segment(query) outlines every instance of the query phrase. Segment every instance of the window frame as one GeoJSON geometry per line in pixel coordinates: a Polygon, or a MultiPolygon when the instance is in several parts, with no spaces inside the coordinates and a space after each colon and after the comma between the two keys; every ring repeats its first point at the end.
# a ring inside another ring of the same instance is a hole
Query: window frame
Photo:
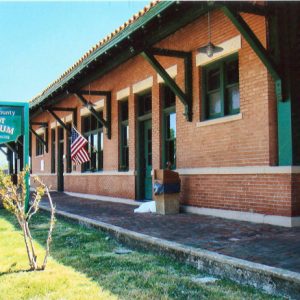
{"type": "Polygon", "coordinates": [[[104,160],[103,158],[104,138],[103,127],[101,123],[99,121],[95,120],[93,120],[97,123],[97,128],[92,130],[90,128],[86,132],[84,124],[86,119],[89,118],[89,126],[91,128],[92,118],[96,118],[91,114],[88,115],[83,117],[82,120],[82,135],[88,140],[88,144],[87,144],[85,149],[86,149],[91,159],[91,160],[87,162],[82,164],[81,172],[83,173],[92,172],[99,172],[103,171],[103,164],[104,160]],[[91,146],[91,142],[92,138],[96,133],[97,137],[97,147],[98,151],[96,152],[91,146]],[[95,168],[94,169],[92,165],[93,161],[93,155],[96,155],[95,162],[97,167],[95,168]],[[101,149],[100,151],[98,150],[101,149]]]}
{"type": "Polygon", "coordinates": [[[72,173],[72,167],[71,150],[71,135],[72,123],[70,122],[66,124],[67,128],[71,131],[66,130],[66,148],[67,146],[66,153],[66,173],[72,173]]]}
{"type": "Polygon", "coordinates": [[[127,130],[128,134],[127,140],[129,140],[129,107],[128,98],[125,98],[119,102],[119,129],[120,134],[119,138],[120,144],[119,163],[119,171],[125,171],[123,172],[129,171],[129,143],[127,141],[127,145],[125,145],[124,140],[123,129],[127,130]],[[127,103],[127,108],[128,112],[127,115],[127,119],[122,120],[122,105],[124,105],[124,103],[127,103]],[[125,161],[124,157],[126,150],[128,154],[128,161],[125,161]]]}
{"type": "Polygon", "coordinates": [[[56,173],[56,128],[52,128],[51,131],[51,173],[54,174],[56,173]]]}
{"type": "Polygon", "coordinates": [[[163,108],[162,113],[162,164],[163,164],[162,168],[164,169],[166,168],[167,158],[167,152],[166,143],[170,141],[175,140],[175,146],[174,153],[175,157],[174,162],[171,166],[172,170],[176,169],[176,149],[177,129],[176,132],[176,137],[174,138],[167,138],[168,135],[167,130],[167,117],[174,113],[176,114],[176,95],[173,93],[175,97],[175,102],[172,106],[165,107],[165,89],[170,87],[166,86],[168,85],[162,84],[161,87],[162,91],[161,96],[162,94],[162,104],[163,108]]]}
{"type": "MultiPolygon", "coordinates": [[[[45,146],[36,136],[36,157],[41,156],[45,154],[45,146]]],[[[40,134],[37,135],[42,139],[45,140],[45,132],[44,132],[40,134]]]]}
{"type": "MultiPolygon", "coordinates": [[[[235,115],[240,113],[240,106],[236,109],[232,109],[232,103],[233,102],[229,103],[227,92],[230,88],[237,86],[240,91],[240,82],[239,77],[237,83],[227,84],[226,65],[227,64],[233,61],[237,61],[239,63],[238,52],[230,55],[206,65],[202,67],[201,78],[202,76],[202,110],[201,117],[202,121],[211,120],[228,116],[235,115]],[[221,110],[219,113],[211,114],[209,112],[209,107],[210,103],[209,100],[208,95],[217,92],[215,91],[220,91],[221,110]],[[220,84],[218,89],[208,91],[208,71],[218,68],[219,72],[220,84]]],[[[238,73],[239,71],[239,64],[238,65],[238,73]]]]}
{"type": "Polygon", "coordinates": [[[137,94],[137,98],[138,106],[137,112],[138,118],[152,114],[152,90],[150,89],[148,89],[139,94],[137,94]],[[147,101],[150,106],[150,109],[146,110],[146,103],[147,101]]]}

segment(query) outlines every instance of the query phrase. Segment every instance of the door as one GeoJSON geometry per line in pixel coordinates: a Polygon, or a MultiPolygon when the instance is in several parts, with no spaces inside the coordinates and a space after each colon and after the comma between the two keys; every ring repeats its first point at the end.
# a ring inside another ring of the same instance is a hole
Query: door
{"type": "Polygon", "coordinates": [[[152,124],[151,120],[148,120],[143,122],[143,130],[142,132],[143,134],[141,138],[143,143],[141,149],[143,149],[142,158],[142,174],[143,178],[141,181],[143,182],[144,190],[144,198],[147,200],[152,200],[152,177],[151,173],[152,169],[152,124]]]}
{"type": "Polygon", "coordinates": [[[62,192],[63,190],[64,192],[64,180],[63,176],[64,168],[64,129],[60,127],[59,129],[58,127],[58,148],[57,167],[57,190],[62,192]]]}

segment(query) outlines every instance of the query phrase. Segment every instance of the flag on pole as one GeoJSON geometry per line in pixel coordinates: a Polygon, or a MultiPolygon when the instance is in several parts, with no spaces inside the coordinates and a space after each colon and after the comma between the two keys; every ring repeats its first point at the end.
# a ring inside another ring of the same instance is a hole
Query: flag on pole
{"type": "Polygon", "coordinates": [[[89,142],[73,127],[72,126],[71,133],[71,160],[77,164],[81,164],[85,162],[90,161],[90,158],[88,153],[84,147],[89,142]]]}

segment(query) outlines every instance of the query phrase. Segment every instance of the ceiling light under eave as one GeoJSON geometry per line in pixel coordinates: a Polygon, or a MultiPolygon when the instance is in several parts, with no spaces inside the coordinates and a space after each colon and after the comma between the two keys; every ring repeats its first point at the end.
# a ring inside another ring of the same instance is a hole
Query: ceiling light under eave
{"type": "Polygon", "coordinates": [[[208,24],[207,22],[208,28],[208,43],[204,46],[199,48],[198,51],[199,53],[203,53],[207,55],[209,57],[211,57],[216,53],[223,51],[223,48],[221,47],[215,46],[211,41],[211,30],[210,15],[210,11],[208,11],[207,14],[207,18],[208,24]]]}
{"type": "Polygon", "coordinates": [[[210,41],[208,44],[202,47],[198,48],[198,50],[196,50],[200,53],[203,53],[207,55],[209,57],[214,57],[212,56],[216,53],[222,52],[224,48],[216,46],[212,43],[210,41]]]}

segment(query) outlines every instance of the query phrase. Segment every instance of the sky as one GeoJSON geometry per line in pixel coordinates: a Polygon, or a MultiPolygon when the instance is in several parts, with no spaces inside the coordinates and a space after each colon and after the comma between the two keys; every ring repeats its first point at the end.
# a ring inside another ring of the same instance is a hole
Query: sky
{"type": "Polygon", "coordinates": [[[11,2],[0,2],[0,101],[27,101],[31,99],[45,88],[61,74],[80,58],[83,54],[104,37],[116,29],[142,8],[150,1],[124,1],[62,2],[11,2]]]}
{"type": "MultiPolygon", "coordinates": [[[[87,51],[94,45],[125,22],[134,14],[147,5],[150,1],[75,1],[56,2],[52,1],[30,2],[23,1],[15,2],[4,2],[0,1],[0,101],[18,101],[27,102],[38,94],[72,65],[87,51]]],[[[6,165],[6,158],[0,152],[0,167],[6,165]]]]}

